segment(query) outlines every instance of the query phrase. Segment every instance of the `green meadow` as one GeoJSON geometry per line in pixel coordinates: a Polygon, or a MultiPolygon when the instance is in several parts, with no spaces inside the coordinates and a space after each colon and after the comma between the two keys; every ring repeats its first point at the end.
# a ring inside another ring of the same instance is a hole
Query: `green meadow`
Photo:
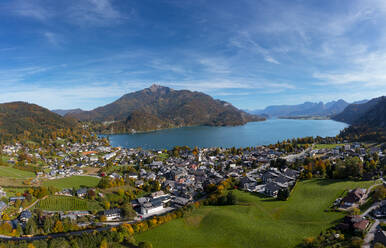
{"type": "Polygon", "coordinates": [[[31,178],[35,177],[35,173],[27,171],[16,169],[12,167],[0,166],[0,177],[18,178],[31,178]]]}
{"type": "Polygon", "coordinates": [[[316,149],[331,149],[335,148],[339,146],[343,146],[346,144],[315,144],[314,147],[316,149]]]}
{"type": "Polygon", "coordinates": [[[75,188],[77,189],[81,187],[81,186],[92,187],[96,187],[100,180],[100,179],[96,177],[86,176],[70,176],[72,177],[67,177],[58,179],[48,180],[41,183],[45,186],[53,186],[59,189],[71,188],[75,188]]]}
{"type": "Polygon", "coordinates": [[[238,205],[228,206],[205,206],[193,211],[192,214],[181,219],[177,219],[146,232],[135,235],[139,241],[150,241],[154,248],[166,248],[223,247],[277,247],[295,247],[306,237],[318,235],[322,231],[330,227],[345,215],[337,212],[325,212],[336,198],[346,190],[357,187],[369,187],[374,182],[363,182],[324,180],[315,179],[298,182],[289,200],[284,202],[268,198],[262,198],[246,192],[234,191],[239,201],[238,205]]]}

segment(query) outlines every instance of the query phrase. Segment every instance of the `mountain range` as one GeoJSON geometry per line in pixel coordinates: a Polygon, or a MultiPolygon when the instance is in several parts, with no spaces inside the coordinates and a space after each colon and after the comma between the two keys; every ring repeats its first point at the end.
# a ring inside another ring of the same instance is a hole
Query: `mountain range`
{"type": "Polygon", "coordinates": [[[202,125],[217,126],[227,126],[242,125],[251,121],[262,121],[266,119],[256,115],[250,114],[238,109],[229,103],[224,101],[214,99],[208,95],[200,92],[194,92],[186,90],[176,90],[158,85],[152,85],[151,87],[135,92],[124,95],[114,102],[90,111],[83,111],[69,112],[64,116],[69,117],[82,121],[90,121],[95,123],[98,127],[98,131],[110,133],[146,131],[177,127],[202,125]]]}
{"type": "Polygon", "coordinates": [[[73,113],[79,113],[83,111],[82,109],[78,108],[76,109],[72,109],[66,110],[62,109],[58,109],[50,110],[53,112],[62,116],[65,116],[66,114],[73,113]]]}
{"type": "MultiPolygon", "coordinates": [[[[342,112],[342,111],[350,104],[342,99],[337,100],[339,101],[333,101],[325,103],[321,102],[305,102],[301,104],[295,105],[275,105],[269,106],[262,110],[257,110],[249,111],[249,113],[257,114],[272,117],[291,117],[314,116],[321,116],[328,117],[333,116],[342,112]]],[[[354,102],[357,104],[364,103],[368,100],[362,100],[364,101],[354,102]]]]}

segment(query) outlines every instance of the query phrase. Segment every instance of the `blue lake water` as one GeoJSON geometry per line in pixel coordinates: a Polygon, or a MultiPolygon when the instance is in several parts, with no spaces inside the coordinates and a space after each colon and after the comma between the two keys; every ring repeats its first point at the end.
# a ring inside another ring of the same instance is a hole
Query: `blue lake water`
{"type": "Polygon", "coordinates": [[[348,125],[344,123],[331,120],[300,120],[278,119],[271,119],[261,122],[251,122],[243,126],[227,127],[210,127],[204,126],[177,128],[144,133],[130,134],[102,135],[108,137],[112,146],[117,146],[129,148],[141,147],[144,149],[150,149],[154,150],[163,149],[170,149],[175,146],[204,147],[245,147],[271,144],[284,139],[311,136],[319,136],[324,137],[331,136],[335,136],[348,125]]]}

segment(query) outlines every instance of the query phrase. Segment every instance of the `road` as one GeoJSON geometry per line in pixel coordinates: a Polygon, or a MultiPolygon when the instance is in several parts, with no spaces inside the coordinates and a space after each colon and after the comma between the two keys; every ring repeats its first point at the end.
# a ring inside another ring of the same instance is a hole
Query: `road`
{"type": "Polygon", "coordinates": [[[27,210],[35,205],[41,200],[43,200],[47,198],[49,196],[47,195],[45,196],[41,199],[38,199],[33,203],[24,209],[23,210],[23,211],[27,210]]]}
{"type": "Polygon", "coordinates": [[[372,205],[372,206],[368,208],[365,212],[360,215],[360,217],[364,217],[368,215],[371,211],[377,208],[381,205],[382,202],[377,202],[373,204],[372,205]]]}
{"type": "Polygon", "coordinates": [[[364,239],[364,242],[361,248],[371,248],[372,246],[372,242],[374,238],[375,232],[378,230],[380,222],[385,223],[386,221],[386,219],[376,219],[374,223],[369,230],[364,239]]]}
{"type": "MultiPolygon", "coordinates": [[[[94,223],[92,224],[101,225],[108,225],[106,226],[90,229],[88,229],[70,232],[62,233],[58,233],[46,235],[37,236],[29,237],[15,237],[4,235],[0,235],[0,239],[17,241],[18,240],[22,240],[29,241],[45,239],[50,238],[63,237],[76,235],[80,235],[83,233],[89,233],[95,231],[104,231],[108,230],[113,227],[121,225],[125,223],[130,224],[136,223],[137,221],[142,221],[149,218],[153,217],[155,215],[150,215],[145,218],[139,219],[131,221],[124,221],[108,222],[104,222],[94,223]]],[[[162,214],[175,210],[174,208],[167,208],[166,211],[162,212],[162,214]]]]}
{"type": "Polygon", "coordinates": [[[304,150],[301,152],[297,154],[294,154],[288,155],[284,157],[281,158],[288,160],[286,161],[292,162],[296,160],[298,158],[302,156],[307,152],[308,152],[313,148],[306,148],[308,149],[304,150]]]}

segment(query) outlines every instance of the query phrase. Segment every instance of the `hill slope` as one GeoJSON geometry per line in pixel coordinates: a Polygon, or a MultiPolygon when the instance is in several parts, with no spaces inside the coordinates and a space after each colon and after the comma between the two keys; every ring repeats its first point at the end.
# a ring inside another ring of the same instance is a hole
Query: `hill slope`
{"type": "Polygon", "coordinates": [[[79,113],[72,113],[65,115],[84,121],[94,121],[105,124],[100,126],[100,131],[109,132],[121,132],[144,131],[176,127],[199,125],[211,125],[215,126],[236,125],[242,125],[250,121],[259,121],[264,120],[264,118],[246,113],[223,101],[215,100],[211,97],[205,94],[198,92],[193,92],[186,90],[174,90],[167,87],[152,85],[151,87],[137,92],[127,94],[110,104],[95,109],[91,111],[83,111],[79,113]]]}
{"type": "MultiPolygon", "coordinates": [[[[334,116],[333,117],[334,120],[345,122],[351,124],[357,124],[355,125],[361,124],[362,121],[366,122],[368,118],[365,118],[365,116],[368,112],[373,110],[377,104],[381,103],[381,105],[386,101],[386,97],[382,96],[382,97],[372,99],[369,101],[365,103],[361,104],[351,104],[344,109],[344,111],[334,116]]],[[[376,127],[378,124],[374,123],[376,127]]],[[[370,118],[370,116],[367,117],[370,118]]]]}
{"type": "Polygon", "coordinates": [[[345,129],[341,132],[340,136],[346,139],[367,141],[369,140],[382,142],[386,141],[386,96],[381,96],[383,97],[375,98],[366,103],[360,104],[352,104],[347,107],[343,112],[333,117],[334,120],[341,121],[351,124],[351,126],[345,129]]]}
{"type": "Polygon", "coordinates": [[[0,140],[3,142],[9,141],[20,136],[29,136],[30,140],[38,141],[41,137],[50,132],[63,128],[70,128],[75,126],[75,122],[65,118],[46,109],[37,105],[23,102],[13,102],[7,103],[0,104],[0,140]]]}

